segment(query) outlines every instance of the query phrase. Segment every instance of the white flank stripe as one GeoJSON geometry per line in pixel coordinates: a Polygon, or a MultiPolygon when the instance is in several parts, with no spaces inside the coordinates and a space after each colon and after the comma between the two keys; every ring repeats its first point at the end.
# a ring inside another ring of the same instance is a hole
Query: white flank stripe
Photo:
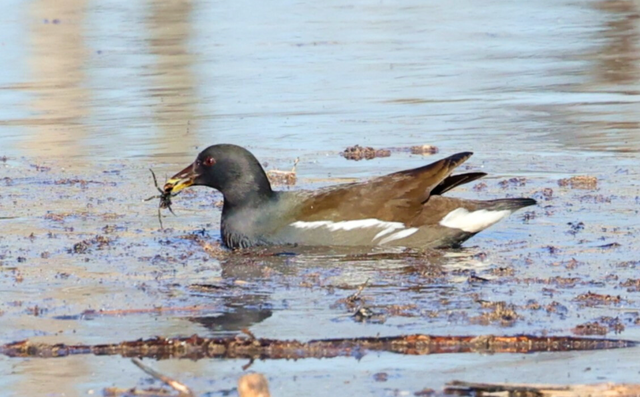
{"type": "Polygon", "coordinates": [[[441,225],[447,227],[460,229],[466,232],[475,233],[480,231],[496,223],[502,219],[508,216],[512,213],[510,210],[501,210],[497,211],[485,210],[479,210],[471,212],[464,208],[459,208],[447,214],[439,223],[441,225]]]}
{"type": "Polygon", "coordinates": [[[293,223],[290,225],[297,228],[306,229],[315,229],[320,227],[327,226],[327,227],[333,223],[334,222],[326,221],[321,221],[309,222],[297,221],[293,223]]]}
{"type": "Polygon", "coordinates": [[[356,229],[382,229],[373,237],[372,242],[378,239],[383,238],[376,244],[380,245],[384,244],[407,237],[418,231],[418,228],[407,228],[402,222],[388,222],[372,218],[368,219],[335,222],[327,221],[314,221],[310,222],[298,221],[291,223],[291,226],[302,229],[311,229],[326,228],[330,231],[336,231],[340,230],[349,231],[356,229]]]}
{"type": "Polygon", "coordinates": [[[417,231],[418,231],[418,228],[409,228],[397,232],[392,234],[385,238],[381,240],[378,244],[379,245],[385,244],[395,240],[401,239],[409,236],[413,234],[417,231]]]}
{"type": "Polygon", "coordinates": [[[387,234],[396,229],[404,228],[404,224],[397,222],[387,222],[371,218],[367,219],[335,222],[327,221],[316,221],[310,222],[298,221],[291,223],[291,226],[304,229],[314,229],[322,227],[327,227],[330,231],[345,230],[347,231],[355,229],[368,228],[384,229],[378,234],[382,233],[387,234]]]}
{"type": "Polygon", "coordinates": [[[389,222],[394,224],[381,231],[373,237],[372,242],[377,239],[388,234],[393,232],[398,229],[403,229],[405,228],[404,224],[403,224],[399,222],[389,222]]]}

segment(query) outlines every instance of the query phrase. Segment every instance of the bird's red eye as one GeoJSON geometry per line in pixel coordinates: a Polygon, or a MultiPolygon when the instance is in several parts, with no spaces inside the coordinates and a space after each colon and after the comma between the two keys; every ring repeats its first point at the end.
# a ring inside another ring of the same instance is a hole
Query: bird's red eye
{"type": "Polygon", "coordinates": [[[207,166],[211,166],[215,164],[216,162],[216,160],[212,157],[207,157],[203,162],[204,165],[207,166]]]}

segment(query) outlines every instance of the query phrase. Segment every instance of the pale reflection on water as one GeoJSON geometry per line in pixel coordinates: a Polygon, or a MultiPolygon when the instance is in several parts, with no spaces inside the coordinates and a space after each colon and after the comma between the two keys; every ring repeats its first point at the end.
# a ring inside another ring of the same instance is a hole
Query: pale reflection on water
{"type": "Polygon", "coordinates": [[[428,142],[446,146],[491,150],[496,140],[506,149],[518,150],[521,142],[543,151],[557,149],[638,151],[637,61],[638,21],[637,2],[625,1],[581,3],[546,1],[520,5],[496,0],[480,6],[471,1],[460,1],[454,6],[431,2],[408,3],[401,7],[391,3],[286,3],[270,4],[173,1],[90,3],[80,0],[56,2],[13,3],[9,8],[18,19],[6,18],[5,38],[24,36],[29,39],[5,43],[7,59],[0,98],[2,142],[5,154],[105,159],[192,154],[194,147],[222,141],[256,146],[266,151],[281,149],[305,153],[314,148],[338,150],[349,144],[404,145],[428,142]]]}
{"type": "MultiPolygon", "coordinates": [[[[529,170],[525,154],[535,152],[560,157],[579,152],[590,157],[598,152],[627,153],[629,169],[640,152],[639,7],[636,1],[472,1],[345,2],[133,1],[38,0],[30,2],[10,1],[3,5],[0,34],[2,67],[0,74],[0,156],[51,161],[66,168],[125,163],[131,169],[147,168],[150,164],[179,164],[190,161],[200,148],[213,143],[229,142],[251,147],[263,161],[301,158],[301,170],[306,178],[322,178],[328,175],[364,177],[424,162],[421,158],[355,164],[324,155],[355,144],[383,147],[436,144],[444,154],[473,149],[482,160],[498,156],[507,166],[493,163],[493,170],[516,174],[529,170]]],[[[41,395],[51,390],[73,396],[93,386],[103,387],[105,379],[91,379],[104,371],[102,360],[17,360],[3,366],[22,378],[47,379],[46,384],[9,380],[16,395],[41,395]]],[[[234,331],[244,321],[259,322],[273,317],[270,307],[237,314],[153,323],[159,333],[175,334],[187,329],[234,331]]],[[[184,363],[194,377],[212,372],[210,362],[184,363]]],[[[12,330],[31,327],[33,319],[11,320],[12,330]]],[[[52,288],[50,298],[64,301],[66,290],[52,288]]],[[[248,301],[228,299],[220,306],[241,307],[248,301]]],[[[303,329],[292,314],[284,329],[303,329]]],[[[126,360],[109,359],[111,373],[126,360]]],[[[465,367],[448,357],[453,372],[465,367]]],[[[109,330],[95,330],[96,339],[107,337],[109,330]]],[[[326,313],[319,319],[307,314],[313,321],[332,321],[326,313]]],[[[551,175],[557,168],[550,162],[546,171],[551,175]]],[[[6,300],[28,299],[16,293],[6,300]]],[[[277,335],[277,323],[265,327],[277,335]]],[[[251,305],[259,306],[264,302],[248,300],[251,305]]],[[[139,198],[128,191],[132,203],[139,198]]]]}

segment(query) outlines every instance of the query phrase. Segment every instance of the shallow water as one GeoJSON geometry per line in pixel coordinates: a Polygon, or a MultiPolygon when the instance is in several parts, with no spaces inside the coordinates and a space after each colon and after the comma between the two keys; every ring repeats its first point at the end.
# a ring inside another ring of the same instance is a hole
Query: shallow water
{"type": "MultiPolygon", "coordinates": [[[[247,327],[259,337],[302,339],[407,334],[571,334],[576,326],[607,317],[618,318],[625,330],[606,336],[640,340],[638,293],[621,284],[637,277],[639,188],[638,3],[631,1],[443,2],[270,2],[104,2],[41,1],[3,3],[0,86],[0,276],[0,344],[28,338],[49,343],[109,343],[161,335],[232,335],[247,327]],[[249,147],[269,168],[289,169],[299,157],[297,188],[314,188],[348,178],[364,178],[415,166],[458,151],[475,151],[467,167],[489,173],[485,189],[464,186],[455,195],[485,199],[510,196],[532,196],[541,201],[526,221],[522,211],[433,262],[406,259],[349,260],[334,252],[316,252],[281,258],[220,261],[183,236],[204,229],[204,236],[212,241],[219,237],[215,192],[197,188],[174,199],[178,217],[164,217],[166,231],[159,231],[155,203],[141,200],[156,193],[147,168],[153,168],[162,180],[187,165],[203,147],[224,141],[249,147]],[[433,144],[441,150],[434,158],[393,151],[391,157],[358,162],[346,161],[338,153],[354,143],[378,148],[433,144]],[[367,305],[385,316],[385,322],[355,323],[346,307],[333,305],[368,279],[367,305]],[[511,303],[520,317],[510,325],[482,321],[480,299],[511,303]],[[597,176],[597,189],[579,190],[558,186],[557,180],[575,175],[597,176]],[[622,297],[620,303],[588,305],[575,298],[588,291],[622,297]],[[79,316],[86,310],[132,310],[126,315],[79,316]],[[226,287],[213,293],[194,290],[192,284],[217,284],[226,287]],[[200,307],[199,311],[156,312],[155,307],[200,307]],[[88,239],[88,252],[75,254],[73,245],[88,239]],[[485,283],[469,282],[471,273],[490,280],[485,283]],[[515,177],[526,177],[524,184],[499,182],[515,177]],[[554,190],[549,200],[542,193],[546,187],[554,190]],[[89,241],[100,235],[106,244],[89,241]]],[[[249,369],[266,374],[274,395],[335,395],[336,390],[381,395],[410,394],[427,387],[439,390],[450,380],[561,383],[634,382],[638,371],[632,365],[637,348],[617,351],[497,355],[455,354],[412,357],[373,352],[362,358],[257,362],[249,369]],[[375,381],[373,374],[387,372],[387,382],[375,381]]],[[[124,358],[79,356],[50,360],[0,357],[0,388],[6,395],[82,395],[109,387],[147,386],[146,377],[124,358]]],[[[165,360],[151,364],[202,392],[220,396],[233,389],[245,363],[238,360],[165,360]]]]}

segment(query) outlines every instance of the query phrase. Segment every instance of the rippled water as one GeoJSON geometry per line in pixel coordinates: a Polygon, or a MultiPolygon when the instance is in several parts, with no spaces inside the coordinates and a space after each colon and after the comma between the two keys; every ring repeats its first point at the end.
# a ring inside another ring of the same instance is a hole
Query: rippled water
{"type": "MultiPolygon", "coordinates": [[[[0,19],[0,155],[8,158],[0,164],[0,220],[3,232],[0,236],[0,343],[29,338],[50,342],[105,343],[156,335],[229,334],[249,325],[258,336],[300,339],[406,333],[569,333],[573,327],[601,316],[619,316],[629,323],[620,337],[640,339],[636,324],[638,294],[622,290],[611,277],[634,278],[634,267],[619,264],[637,260],[636,235],[638,200],[640,4],[634,1],[496,1],[318,2],[116,1],[5,1],[0,19]],[[490,256],[482,261],[446,260],[443,269],[514,267],[518,277],[578,276],[592,283],[571,289],[512,283],[470,287],[463,276],[450,275],[440,284],[423,286],[424,279],[394,261],[342,262],[316,255],[301,256],[284,263],[260,263],[273,273],[220,264],[178,237],[204,227],[215,240],[220,213],[210,208],[217,195],[201,190],[175,202],[179,217],[165,219],[170,231],[158,232],[154,204],[140,201],[154,192],[147,169],[152,166],[162,177],[180,169],[208,144],[227,142],[247,146],[271,168],[287,169],[299,157],[299,187],[317,187],[330,178],[362,178],[416,166],[432,159],[401,152],[383,159],[350,163],[336,154],[347,146],[402,147],[425,144],[438,145],[441,155],[470,150],[476,152],[469,165],[490,173],[487,191],[460,190],[460,196],[485,198],[534,194],[552,186],[555,201],[540,203],[536,219],[526,224],[517,216],[470,241],[471,256],[483,251],[490,256]],[[352,291],[299,287],[317,272],[327,285],[356,287],[369,277],[378,283],[370,291],[380,309],[397,301],[418,303],[413,317],[391,317],[385,324],[358,324],[330,304],[352,291]],[[529,313],[512,328],[469,324],[454,313],[474,311],[472,295],[523,304],[529,299],[560,302],[572,311],[565,319],[546,313],[529,313]],[[143,315],[76,320],[71,317],[88,309],[131,309],[209,304],[217,316],[143,315]],[[625,296],[629,303],[617,308],[591,308],[580,315],[573,297],[588,290],[625,296]],[[229,291],[223,296],[193,294],[188,284],[236,278],[248,281],[254,291],[229,291]],[[111,224],[116,247],[81,258],[67,252],[76,243],[102,233],[111,224]],[[576,174],[596,175],[600,181],[596,192],[560,190],[557,179],[576,174]],[[501,188],[497,181],[516,176],[529,178],[525,187],[501,188]],[[431,318],[425,312],[438,309],[445,298],[451,315],[431,318]],[[567,222],[585,221],[585,233],[571,236],[567,222]],[[624,247],[612,252],[593,247],[615,241],[624,247]],[[575,269],[565,267],[573,257],[585,264],[575,269]],[[91,181],[87,186],[63,181],[75,178],[91,181]],[[40,316],[29,315],[35,305],[46,310],[40,316]],[[560,254],[549,256],[547,246],[559,246],[560,254]]],[[[451,379],[523,382],[558,382],[635,381],[636,370],[623,363],[637,351],[519,356],[454,355],[412,358],[383,354],[354,359],[259,362],[251,369],[267,374],[275,395],[335,395],[335,390],[382,395],[440,387],[451,379]],[[374,382],[372,374],[387,371],[388,382],[374,382]],[[500,369],[487,375],[486,366],[500,369]]],[[[78,357],[55,360],[0,359],[0,384],[7,395],[69,395],[99,392],[106,386],[130,387],[146,378],[121,357],[78,357]]],[[[216,395],[233,388],[244,361],[158,361],[157,367],[216,395]]]]}

